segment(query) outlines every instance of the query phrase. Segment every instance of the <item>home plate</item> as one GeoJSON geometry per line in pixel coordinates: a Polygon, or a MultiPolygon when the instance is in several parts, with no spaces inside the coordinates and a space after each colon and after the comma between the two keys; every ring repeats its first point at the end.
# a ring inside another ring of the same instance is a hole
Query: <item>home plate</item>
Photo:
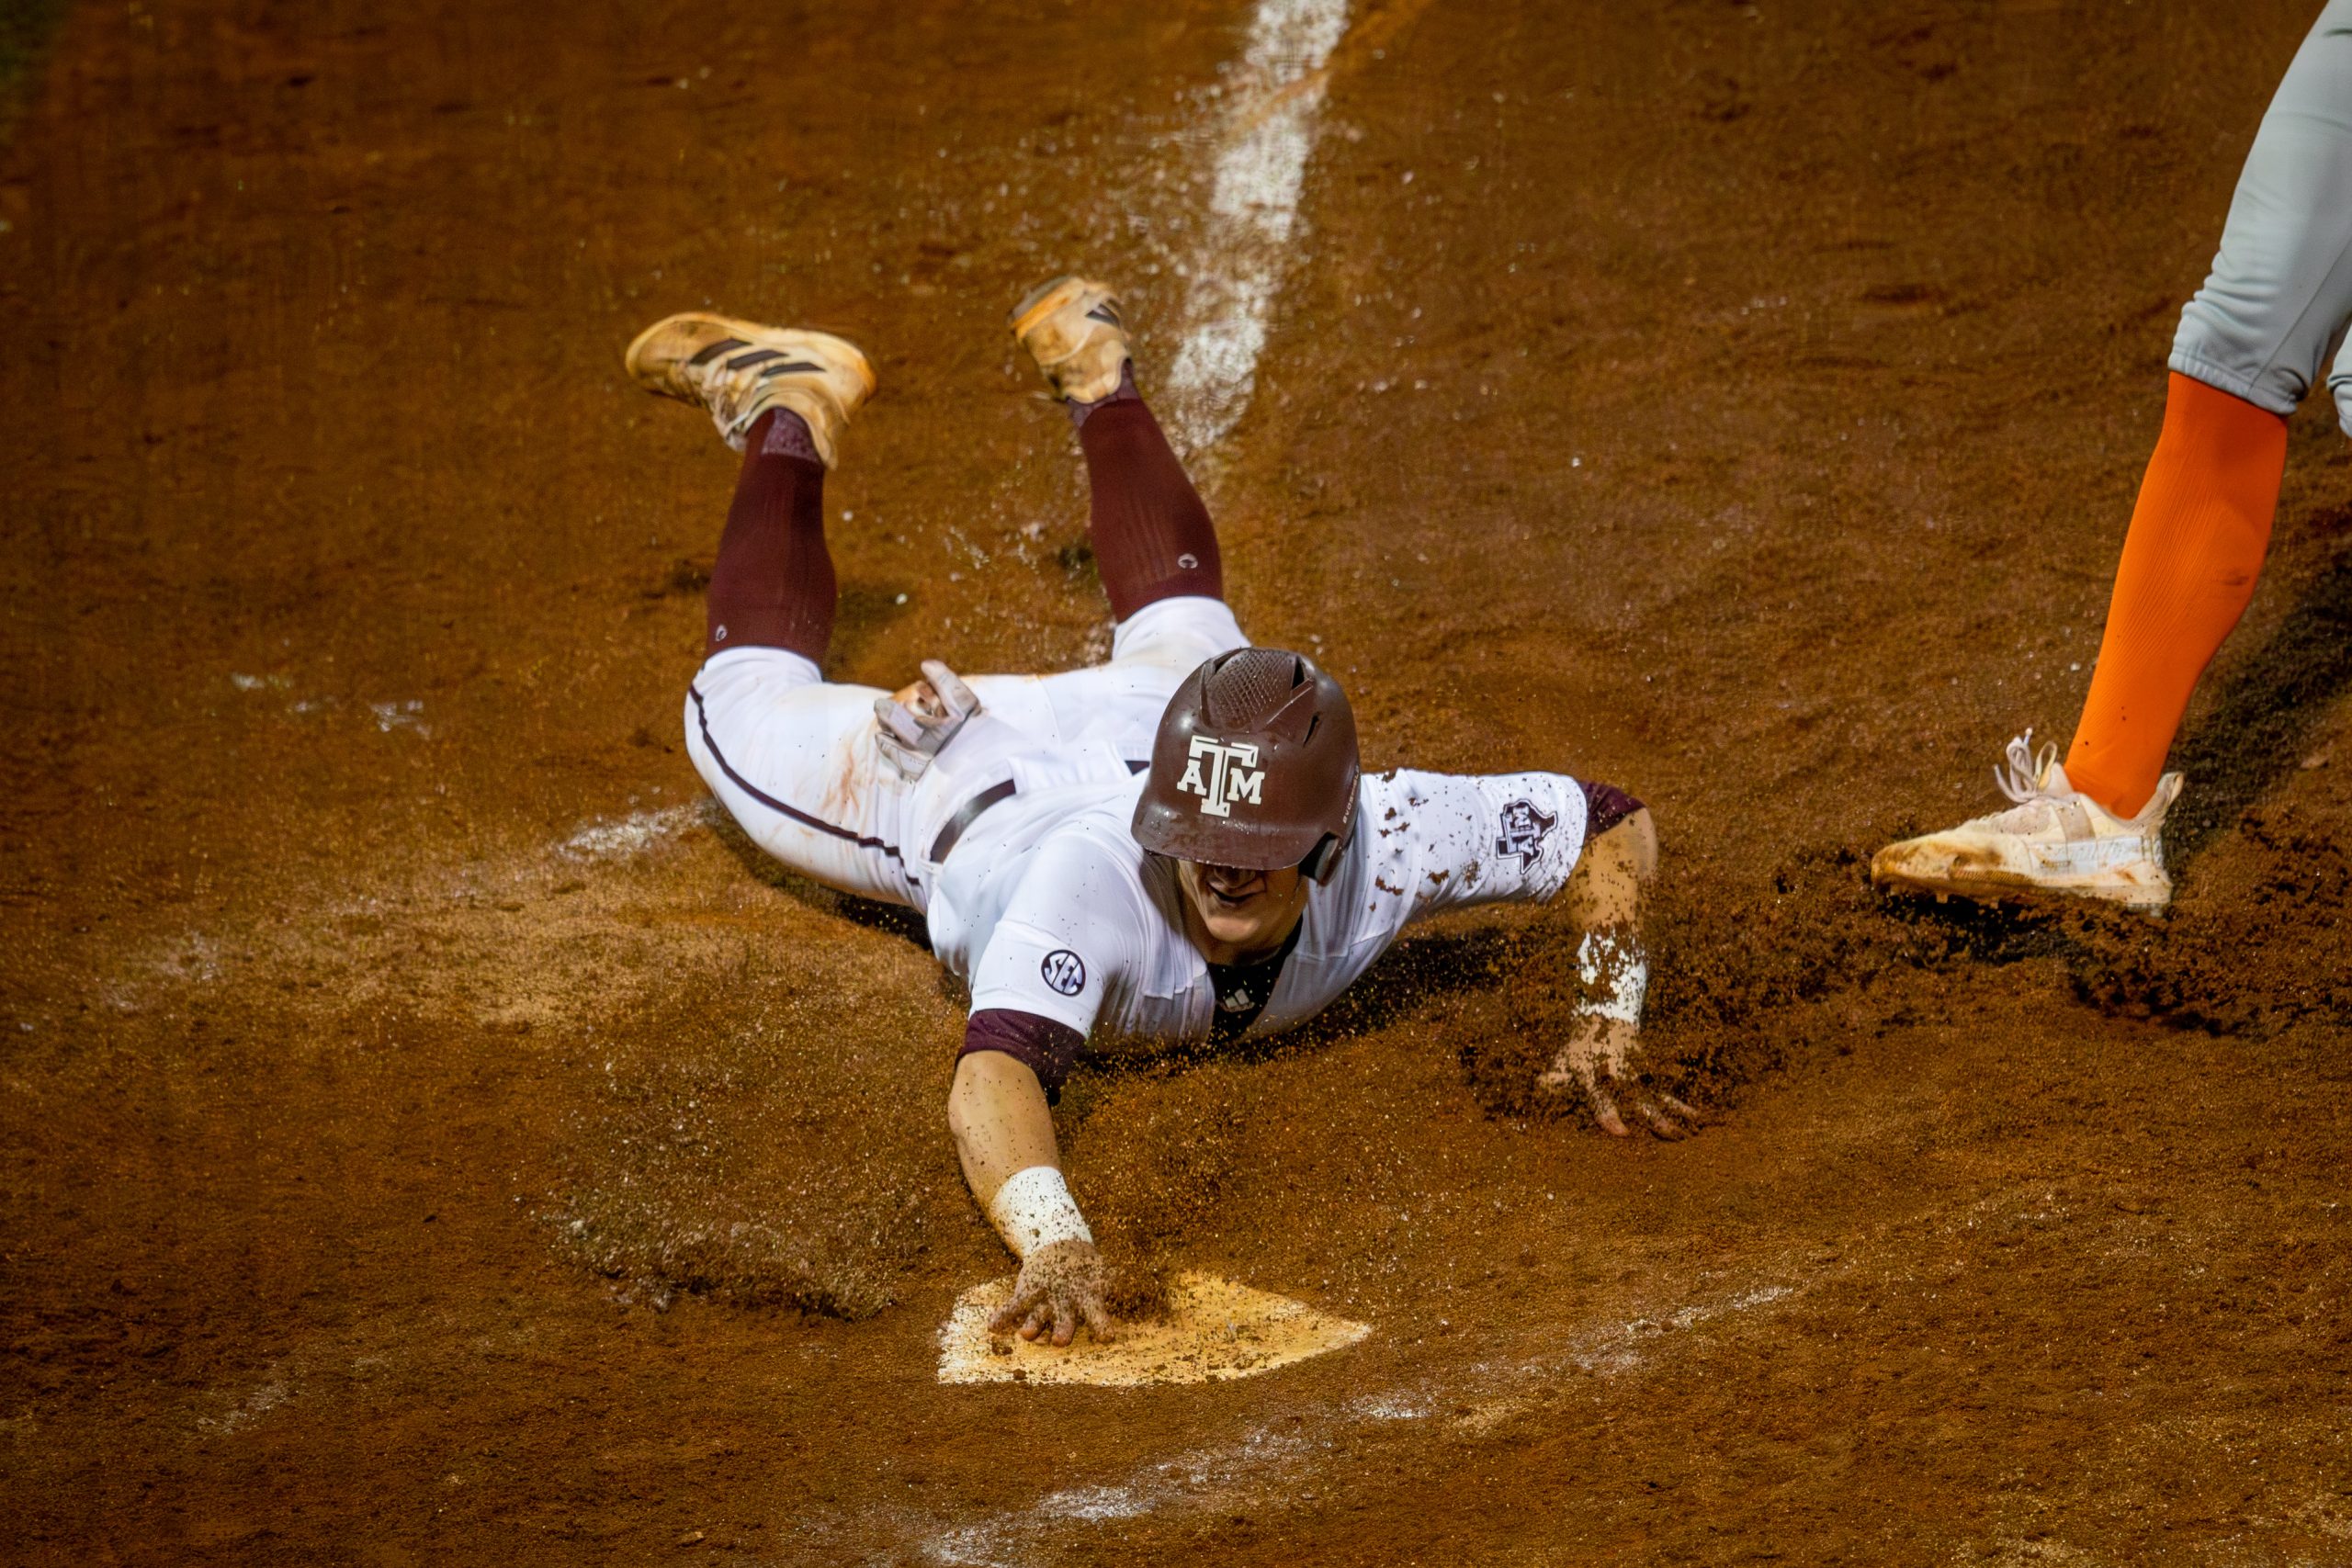
{"type": "Polygon", "coordinates": [[[1082,1330],[1073,1345],[1061,1349],[1010,1335],[991,1339],[987,1321],[1009,1301],[1014,1279],[1009,1276],[974,1287],[962,1295],[940,1332],[939,1382],[945,1383],[1017,1382],[1123,1386],[1229,1380],[1255,1375],[1359,1342],[1372,1332],[1370,1325],[1317,1313],[1303,1303],[1204,1273],[1186,1271],[1170,1282],[1170,1315],[1162,1321],[1122,1324],[1114,1342],[1099,1346],[1082,1330]]]}

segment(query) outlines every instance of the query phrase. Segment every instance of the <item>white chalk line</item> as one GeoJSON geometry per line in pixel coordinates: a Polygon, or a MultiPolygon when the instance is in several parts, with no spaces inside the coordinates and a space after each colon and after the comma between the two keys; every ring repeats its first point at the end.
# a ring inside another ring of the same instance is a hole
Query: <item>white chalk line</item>
{"type": "Polygon", "coordinates": [[[616,819],[592,821],[552,847],[551,853],[568,860],[607,861],[627,860],[647,852],[695,829],[718,826],[723,808],[714,797],[632,814],[616,819]]]}
{"type": "Polygon", "coordinates": [[[198,1416],[195,1422],[198,1429],[214,1435],[229,1436],[252,1426],[293,1397],[296,1391],[288,1379],[273,1371],[272,1374],[218,1416],[198,1416]]]}
{"type": "MultiPolygon", "coordinates": [[[[565,866],[615,869],[725,825],[724,807],[713,797],[588,821],[560,839],[506,859],[421,864],[407,890],[420,903],[411,908],[393,888],[357,894],[345,883],[322,883],[281,902],[276,920],[228,929],[195,927],[150,938],[130,948],[101,973],[87,976],[85,994],[110,1015],[130,1016],[163,1006],[170,997],[207,992],[254,976],[307,969],[324,956],[349,957],[349,940],[334,932],[338,923],[355,918],[423,919],[529,894],[565,866]]],[[[38,1030],[28,1019],[18,1027],[28,1033],[38,1030]]]]}
{"type": "MultiPolygon", "coordinates": [[[[1875,1246],[1847,1246],[1838,1260],[1823,1266],[1791,1255],[1759,1263],[1744,1286],[1668,1305],[1619,1322],[1563,1333],[1558,1348],[1518,1359],[1478,1362],[1415,1382],[1391,1384],[1311,1409],[1285,1432],[1254,1427],[1236,1439],[1206,1444],[1139,1466],[1121,1483],[1060,1490],[1024,1508],[1006,1510],[977,1524],[932,1530],[916,1548],[933,1561],[967,1568],[1005,1568],[1033,1562],[1057,1534],[1094,1520],[1229,1511],[1238,1505],[1271,1512],[1312,1499],[1313,1462],[1338,1441],[1393,1423],[1438,1420],[1451,1409],[1448,1431],[1476,1438],[1535,1405],[1541,1393],[1572,1373],[1607,1380],[1640,1376],[1655,1365],[1658,1350],[1680,1335],[1782,1309],[1886,1258],[1888,1242],[1875,1246]]],[[[1934,1235],[1972,1228],[2006,1211],[2036,1220],[2048,1217],[2034,1191],[2005,1189],[1952,1210],[1929,1211],[1905,1223],[1934,1235]]],[[[894,1510],[890,1519],[903,1528],[913,1522],[904,1510],[894,1510]]]]}
{"type": "Polygon", "coordinates": [[[1182,315],[1187,325],[1168,378],[1168,423],[1179,451],[1198,453],[1214,446],[1231,431],[1249,407],[1274,302],[1292,262],[1306,172],[1319,130],[1327,62],[1348,28],[1348,0],[1261,0],[1252,19],[1237,83],[1225,97],[1223,119],[1216,136],[1209,213],[1186,269],[1190,282],[1182,315]]]}

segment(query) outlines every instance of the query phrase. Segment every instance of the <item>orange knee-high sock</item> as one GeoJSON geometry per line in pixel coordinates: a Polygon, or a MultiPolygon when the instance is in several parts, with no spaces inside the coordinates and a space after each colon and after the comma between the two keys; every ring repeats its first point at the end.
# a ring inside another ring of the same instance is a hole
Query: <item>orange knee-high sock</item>
{"type": "Polygon", "coordinates": [[[2075,788],[2120,816],[2135,816],[2152,795],[2194,686],[2250,601],[2267,548],[2285,464],[2287,421],[2191,378],[2172,373],[2161,434],[2143,481],[2123,548],[2094,678],[2064,767],[2075,788]]]}

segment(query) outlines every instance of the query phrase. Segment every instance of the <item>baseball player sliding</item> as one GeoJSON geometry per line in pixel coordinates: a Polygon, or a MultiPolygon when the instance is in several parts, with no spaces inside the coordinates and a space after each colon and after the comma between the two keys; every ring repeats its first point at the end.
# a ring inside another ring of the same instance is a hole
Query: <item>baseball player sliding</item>
{"type": "Polygon", "coordinates": [[[1021,1263],[1013,1298],[993,1326],[1067,1346],[1081,1323],[1106,1336],[1102,1262],[1060,1166],[1049,1107],[1090,1037],[1217,1042],[1290,1029],[1329,1005],[1418,918],[1495,900],[1559,901],[1577,926],[1586,1007],[1542,1081],[1584,1094],[1604,1128],[1678,1137],[1696,1123],[1690,1108],[1644,1083],[1636,1035],[1647,976],[1640,919],[1657,850],[1649,811],[1621,791],[1540,771],[1480,776],[1360,772],[1355,721],[1340,684],[1303,655],[1250,645],[1225,601],[1218,542],[1203,503],[1136,390],[1118,301],[1103,284],[1071,276],[1041,287],[1014,310],[1012,329],[1066,404],[1090,474],[1091,541],[1116,623],[1108,663],[1048,676],[959,676],[935,660],[896,694],[823,679],[837,590],[822,523],[821,491],[847,423],[876,387],[868,361],[842,338],[688,312],[655,323],[628,348],[627,368],[648,389],[703,406],[744,459],[709,585],[707,660],[691,683],[684,720],[699,773],[753,840],[789,867],[842,891],[923,911],[934,953],[970,987],[971,1009],[946,1111],[972,1193],[1021,1263]]]}
{"type": "MultiPolygon", "coordinates": [[[[1872,860],[1873,880],[1898,888],[1980,896],[2060,894],[2094,897],[2154,914],[2168,906],[2173,886],[2162,856],[2161,825],[2184,780],[2163,766],[2196,683],[2247,606],[2263,562],[2285,467],[2288,416],[2312,387],[2352,317],[2352,0],[2330,0],[2299,50],[2261,123],[2236,188],[2219,250],[2205,285],[2185,307],[2173,346],[2165,420],[2130,522],[2100,650],[2080,721],[2063,765],[2051,746],[2035,754],[2030,730],[2011,742],[1995,779],[2013,806],[1951,829],[1884,847],[1872,860]]],[[[2329,378],[2342,426],[2352,434],[2352,344],[2336,353],[2329,378]]]]}

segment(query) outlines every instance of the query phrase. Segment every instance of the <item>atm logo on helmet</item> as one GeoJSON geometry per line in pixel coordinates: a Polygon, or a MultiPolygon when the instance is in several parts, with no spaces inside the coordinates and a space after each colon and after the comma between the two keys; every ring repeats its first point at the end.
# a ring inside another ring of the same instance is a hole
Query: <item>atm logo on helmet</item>
{"type": "Polygon", "coordinates": [[[1190,739],[1188,762],[1176,788],[1201,797],[1201,812],[1219,817],[1230,816],[1232,803],[1245,800],[1254,806],[1262,806],[1263,770],[1256,767],[1261,749],[1254,743],[1223,741],[1212,737],[1196,735],[1190,739]],[[1209,766],[1205,781],[1202,771],[1204,760],[1209,766]]]}

